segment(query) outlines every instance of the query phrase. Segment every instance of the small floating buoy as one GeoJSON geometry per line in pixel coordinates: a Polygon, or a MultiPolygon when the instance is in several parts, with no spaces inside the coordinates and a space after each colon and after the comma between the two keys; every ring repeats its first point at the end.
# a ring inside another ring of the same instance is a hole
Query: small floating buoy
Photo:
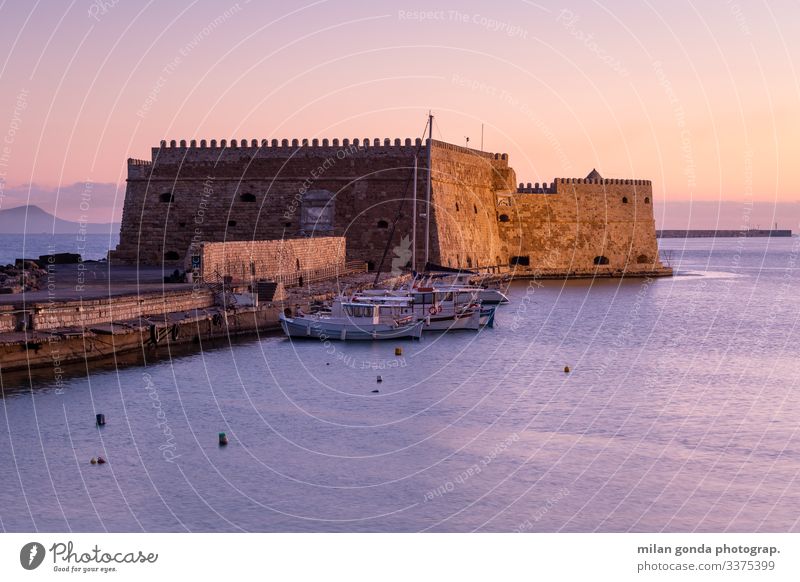
{"type": "Polygon", "coordinates": [[[370,391],[373,393],[379,393],[379,390],[375,389],[375,390],[370,391]]]}
{"type": "Polygon", "coordinates": [[[402,347],[396,347],[394,352],[395,354],[395,356],[401,356],[403,352],[402,349],[402,347]]]}
{"type": "Polygon", "coordinates": [[[98,462],[97,458],[93,457],[92,457],[90,461],[91,464],[94,465],[98,463],[98,462]]]}
{"type": "Polygon", "coordinates": [[[106,423],[104,414],[102,414],[98,413],[97,415],[96,413],[96,422],[97,426],[104,426],[106,423]]]}
{"type": "Polygon", "coordinates": [[[228,439],[225,432],[220,432],[218,436],[220,446],[224,446],[228,444],[228,439]]]}
{"type": "Polygon", "coordinates": [[[97,459],[97,464],[105,464],[106,462],[106,461],[102,456],[98,456],[97,459]]]}
{"type": "Polygon", "coordinates": [[[569,366],[565,366],[564,368],[564,372],[566,373],[570,373],[570,368],[569,366]]]}
{"type": "Polygon", "coordinates": [[[377,377],[377,382],[379,383],[383,381],[382,377],[383,376],[379,375],[377,377]]]}
{"type": "Polygon", "coordinates": [[[328,362],[326,362],[326,366],[329,366],[331,364],[328,362]]]}

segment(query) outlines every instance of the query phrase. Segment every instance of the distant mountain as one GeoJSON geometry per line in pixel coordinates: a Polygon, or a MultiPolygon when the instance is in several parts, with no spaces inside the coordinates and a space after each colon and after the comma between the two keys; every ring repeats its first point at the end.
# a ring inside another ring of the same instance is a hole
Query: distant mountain
{"type": "MultiPolygon", "coordinates": [[[[0,210],[0,233],[7,234],[77,234],[82,225],[78,222],[74,222],[61,219],[43,210],[39,206],[29,205],[0,210]]],[[[85,223],[86,234],[106,234],[119,231],[119,223],[85,223]]]]}

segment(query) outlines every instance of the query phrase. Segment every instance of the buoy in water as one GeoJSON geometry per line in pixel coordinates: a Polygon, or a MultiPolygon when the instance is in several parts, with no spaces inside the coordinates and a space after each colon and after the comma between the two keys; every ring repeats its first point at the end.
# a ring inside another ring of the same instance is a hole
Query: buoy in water
{"type": "Polygon", "coordinates": [[[570,373],[570,368],[569,366],[565,366],[564,368],[564,372],[566,373],[570,373]]]}
{"type": "Polygon", "coordinates": [[[225,432],[220,432],[218,436],[219,444],[220,446],[224,446],[228,444],[228,439],[225,432]]]}
{"type": "Polygon", "coordinates": [[[106,423],[104,414],[102,414],[98,413],[97,415],[96,413],[96,422],[97,426],[104,426],[106,423]]]}
{"type": "Polygon", "coordinates": [[[90,461],[90,463],[94,465],[98,463],[97,458],[93,457],[92,457],[90,461]]]}
{"type": "Polygon", "coordinates": [[[402,349],[402,347],[396,347],[394,352],[395,354],[395,356],[401,356],[403,352],[402,349]]]}
{"type": "Polygon", "coordinates": [[[98,456],[97,459],[97,464],[105,464],[106,462],[106,461],[102,456],[98,456]]]}
{"type": "Polygon", "coordinates": [[[379,375],[377,377],[377,382],[380,383],[383,381],[382,377],[383,376],[379,375]]]}
{"type": "Polygon", "coordinates": [[[376,390],[372,390],[372,393],[379,393],[379,390],[375,389],[376,390]]]}

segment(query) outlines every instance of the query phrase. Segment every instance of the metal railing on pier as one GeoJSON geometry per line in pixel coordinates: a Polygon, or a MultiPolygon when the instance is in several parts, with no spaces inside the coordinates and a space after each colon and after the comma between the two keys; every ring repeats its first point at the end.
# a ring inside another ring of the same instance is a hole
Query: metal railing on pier
{"type": "Polygon", "coordinates": [[[337,278],[342,276],[360,273],[367,272],[367,263],[360,261],[348,261],[342,264],[331,265],[327,267],[316,269],[308,269],[277,275],[274,277],[274,281],[282,284],[287,287],[303,286],[307,284],[337,278]]]}

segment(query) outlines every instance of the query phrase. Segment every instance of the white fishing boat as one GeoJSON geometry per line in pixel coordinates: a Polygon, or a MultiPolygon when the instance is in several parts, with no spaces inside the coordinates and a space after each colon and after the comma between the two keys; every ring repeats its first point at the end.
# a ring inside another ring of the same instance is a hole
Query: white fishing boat
{"type": "Polygon", "coordinates": [[[493,308],[484,310],[472,291],[450,290],[437,290],[433,288],[413,288],[402,290],[368,290],[354,297],[356,301],[373,303],[386,306],[393,306],[402,316],[412,316],[417,320],[424,321],[423,331],[478,330],[481,326],[493,323],[493,308]]]}
{"type": "Polygon", "coordinates": [[[436,273],[430,275],[424,283],[437,289],[448,289],[457,288],[466,291],[474,291],[478,300],[484,305],[496,305],[508,303],[509,299],[499,288],[493,287],[488,287],[472,284],[471,281],[475,274],[471,273],[436,273]]]}
{"type": "Polygon", "coordinates": [[[353,301],[344,302],[337,299],[333,305],[330,314],[281,314],[279,318],[284,333],[291,338],[314,338],[322,340],[339,340],[343,341],[366,340],[380,340],[405,338],[420,339],[424,322],[408,315],[402,315],[397,306],[353,301]]]}

